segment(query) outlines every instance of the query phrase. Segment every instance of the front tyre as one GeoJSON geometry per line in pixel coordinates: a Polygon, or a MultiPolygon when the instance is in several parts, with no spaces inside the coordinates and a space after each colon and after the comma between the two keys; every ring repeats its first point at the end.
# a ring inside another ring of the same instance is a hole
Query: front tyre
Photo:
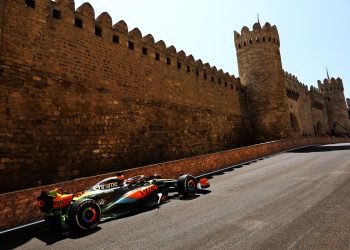
{"type": "Polygon", "coordinates": [[[189,197],[193,197],[195,194],[197,190],[197,184],[196,179],[192,176],[188,174],[184,174],[179,177],[177,183],[177,187],[178,193],[182,196],[186,198],[189,197]]]}
{"type": "Polygon", "coordinates": [[[101,215],[101,211],[99,206],[94,200],[90,199],[81,199],[83,200],[78,200],[73,203],[71,209],[70,207],[69,216],[69,221],[71,226],[76,229],[81,230],[90,230],[96,227],[97,225],[100,221],[101,215]]]}

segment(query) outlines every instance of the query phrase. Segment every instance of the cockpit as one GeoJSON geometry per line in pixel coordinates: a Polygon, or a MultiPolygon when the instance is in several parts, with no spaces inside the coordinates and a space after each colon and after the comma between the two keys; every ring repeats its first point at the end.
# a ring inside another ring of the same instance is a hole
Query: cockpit
{"type": "Polygon", "coordinates": [[[115,188],[124,186],[124,176],[117,176],[115,177],[111,177],[103,180],[99,182],[90,188],[88,189],[93,191],[98,190],[106,190],[115,188]]]}

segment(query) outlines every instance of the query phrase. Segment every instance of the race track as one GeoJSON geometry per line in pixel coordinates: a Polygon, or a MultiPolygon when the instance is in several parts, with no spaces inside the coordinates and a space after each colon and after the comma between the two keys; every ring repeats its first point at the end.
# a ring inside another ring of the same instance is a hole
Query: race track
{"type": "Polygon", "coordinates": [[[211,192],[199,195],[192,200],[183,200],[176,196],[157,209],[102,223],[96,231],[86,234],[61,235],[40,224],[11,232],[0,234],[0,249],[7,249],[172,249],[338,249],[350,249],[350,144],[336,144],[300,149],[262,159],[213,176],[210,180],[211,184],[211,192]]]}

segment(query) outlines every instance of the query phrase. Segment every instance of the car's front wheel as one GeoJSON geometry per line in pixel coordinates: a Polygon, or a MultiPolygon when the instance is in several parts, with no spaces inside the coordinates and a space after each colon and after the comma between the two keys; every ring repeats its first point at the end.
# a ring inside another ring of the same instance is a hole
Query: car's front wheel
{"type": "Polygon", "coordinates": [[[177,189],[179,194],[184,197],[193,197],[195,194],[197,190],[197,184],[196,179],[192,176],[188,174],[184,174],[179,177],[177,183],[177,189]]]}
{"type": "Polygon", "coordinates": [[[82,199],[74,202],[71,207],[69,211],[69,215],[68,216],[70,224],[73,228],[81,230],[91,230],[91,229],[95,228],[100,221],[101,215],[101,211],[99,206],[94,200],[90,199],[82,199]]]}

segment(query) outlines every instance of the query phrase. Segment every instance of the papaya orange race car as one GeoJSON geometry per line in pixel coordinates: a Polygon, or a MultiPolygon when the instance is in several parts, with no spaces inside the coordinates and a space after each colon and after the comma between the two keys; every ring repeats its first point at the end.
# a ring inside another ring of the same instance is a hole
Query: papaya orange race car
{"type": "Polygon", "coordinates": [[[194,177],[188,174],[183,174],[177,180],[173,179],[163,179],[158,175],[148,177],[141,175],[126,179],[121,175],[104,179],[86,190],[75,194],[64,194],[58,188],[47,192],[43,191],[37,198],[38,206],[45,216],[45,220],[64,229],[73,228],[71,229],[88,230],[93,229],[101,221],[124,215],[131,212],[156,206],[162,203],[166,198],[169,192],[175,192],[184,197],[193,197],[198,190],[210,187],[209,181],[205,178],[201,178],[198,180],[194,177]]]}

